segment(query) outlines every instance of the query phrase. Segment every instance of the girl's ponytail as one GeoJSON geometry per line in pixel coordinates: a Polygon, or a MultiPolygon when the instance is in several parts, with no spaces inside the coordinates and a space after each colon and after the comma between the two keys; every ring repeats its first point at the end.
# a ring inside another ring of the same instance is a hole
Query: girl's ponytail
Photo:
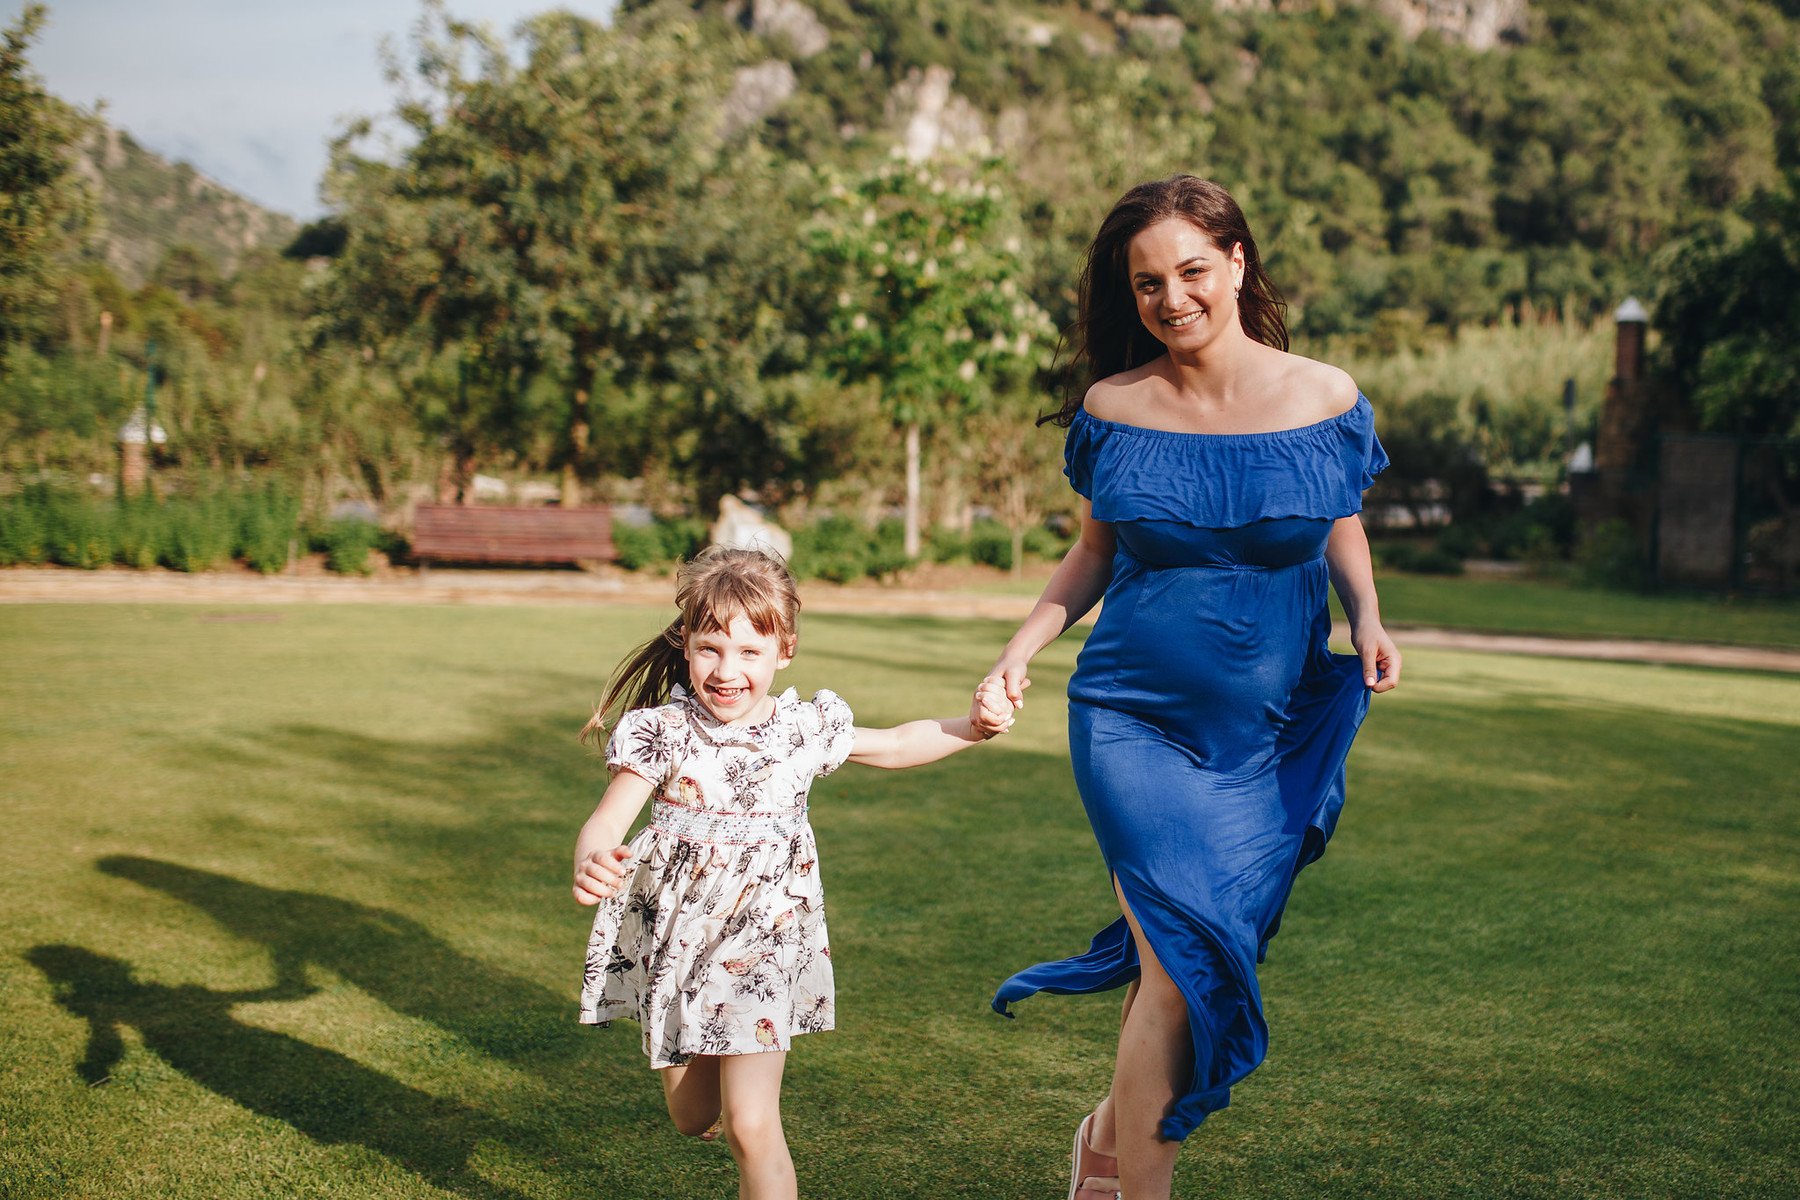
{"type": "Polygon", "coordinates": [[[616,668],[609,679],[603,698],[579,736],[580,742],[597,744],[604,735],[604,730],[624,712],[632,709],[658,706],[669,699],[673,686],[684,678],[686,666],[684,651],[685,637],[683,617],[677,617],[663,632],[640,647],[616,668]]]}

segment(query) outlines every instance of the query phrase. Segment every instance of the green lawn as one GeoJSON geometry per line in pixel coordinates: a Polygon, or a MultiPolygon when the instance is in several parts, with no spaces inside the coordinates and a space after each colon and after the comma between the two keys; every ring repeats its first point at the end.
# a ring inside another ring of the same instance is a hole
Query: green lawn
{"type": "MultiPolygon", "coordinates": [[[[674,1135],[629,1023],[599,1032],[572,1023],[586,918],[566,894],[568,848],[604,773],[572,740],[615,657],[663,619],[655,609],[260,608],[228,620],[198,607],[0,607],[0,897],[0,1197],[725,1197],[734,1194],[728,1153],[674,1135]]],[[[1403,690],[1379,700],[1352,759],[1351,800],[1332,850],[1303,876],[1262,974],[1273,1038],[1269,1060],[1186,1146],[1176,1190],[1185,1197],[1794,1197],[1800,1185],[1800,679],[1416,651],[1403,690]]],[[[992,985],[1016,966],[1078,949],[1111,912],[1108,888],[1068,778],[1059,699],[1074,642],[1046,653],[1018,733],[994,745],[912,773],[846,768],[814,789],[840,991],[840,1031],[798,1042],[785,1110],[807,1197],[1057,1198],[1070,1128],[1105,1086],[1117,998],[1037,998],[1010,1023],[986,1011],[992,985]]],[[[998,623],[813,616],[790,683],[839,689],[868,724],[957,709],[1006,634],[998,623]]]]}
{"type": "Polygon", "coordinates": [[[1639,594],[1578,587],[1554,581],[1421,576],[1387,573],[1377,579],[1384,619],[1390,623],[1508,633],[1582,637],[1694,641],[1800,648],[1800,601],[1689,594],[1639,594]]]}

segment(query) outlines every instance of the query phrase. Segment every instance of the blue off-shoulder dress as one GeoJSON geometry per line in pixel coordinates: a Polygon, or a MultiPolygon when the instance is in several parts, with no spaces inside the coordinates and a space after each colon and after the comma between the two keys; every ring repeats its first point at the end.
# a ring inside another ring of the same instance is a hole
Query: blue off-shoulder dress
{"type": "MultiPolygon", "coordinates": [[[[1165,1138],[1185,1138],[1265,1056],[1267,1036],[1256,972],[1299,870],[1322,853],[1344,802],[1344,763],[1369,701],[1358,659],[1330,653],[1326,543],[1334,520],[1360,511],[1362,493],[1388,461],[1374,433],[1371,407],[1360,395],[1352,409],[1316,425],[1265,434],[1213,435],[1152,430],[1079,414],[1069,429],[1065,453],[1069,481],[1116,534],[1117,548],[1101,614],[1082,650],[1068,688],[1071,753],[1074,777],[1104,858],[1155,953],[1186,998],[1195,1054],[1194,1076],[1161,1127],[1165,1138]]],[[[1122,916],[1080,956],[1030,967],[1006,980],[993,1000],[996,1011],[1037,992],[1086,993],[1118,988],[1140,973],[1135,943],[1122,916]]]]}

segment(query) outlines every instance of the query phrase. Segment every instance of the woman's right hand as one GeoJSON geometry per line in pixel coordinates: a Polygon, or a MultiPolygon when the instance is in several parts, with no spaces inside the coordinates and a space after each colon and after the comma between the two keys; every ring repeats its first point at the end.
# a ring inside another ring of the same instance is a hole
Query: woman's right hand
{"type": "Polygon", "coordinates": [[[1013,708],[1003,689],[1003,684],[999,676],[989,675],[982,680],[975,691],[971,706],[969,720],[972,729],[979,738],[988,739],[1008,731],[1014,722],[1013,708]]]}
{"type": "Polygon", "coordinates": [[[573,893],[577,902],[585,906],[592,906],[620,894],[623,889],[627,861],[632,857],[628,846],[618,845],[609,850],[593,852],[576,863],[573,893]]]}
{"type": "Polygon", "coordinates": [[[1000,679],[1006,695],[1015,709],[1024,707],[1024,690],[1032,686],[1028,674],[1029,664],[1027,659],[1002,658],[991,670],[988,677],[1000,679]]]}
{"type": "Polygon", "coordinates": [[[985,737],[1004,731],[1011,723],[1011,713],[1005,715],[1004,721],[982,702],[984,690],[991,695],[996,683],[1013,709],[1021,708],[1024,702],[1023,691],[1031,685],[1027,675],[1028,665],[1024,660],[1002,659],[984,679],[977,690],[970,714],[971,724],[985,737]]]}

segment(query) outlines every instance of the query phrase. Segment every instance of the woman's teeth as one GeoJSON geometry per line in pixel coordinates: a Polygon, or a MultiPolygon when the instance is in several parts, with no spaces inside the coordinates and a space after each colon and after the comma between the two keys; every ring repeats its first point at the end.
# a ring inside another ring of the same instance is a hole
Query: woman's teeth
{"type": "Polygon", "coordinates": [[[1178,317],[1169,318],[1167,323],[1176,327],[1184,327],[1190,324],[1204,314],[1204,310],[1198,310],[1178,317]]]}

